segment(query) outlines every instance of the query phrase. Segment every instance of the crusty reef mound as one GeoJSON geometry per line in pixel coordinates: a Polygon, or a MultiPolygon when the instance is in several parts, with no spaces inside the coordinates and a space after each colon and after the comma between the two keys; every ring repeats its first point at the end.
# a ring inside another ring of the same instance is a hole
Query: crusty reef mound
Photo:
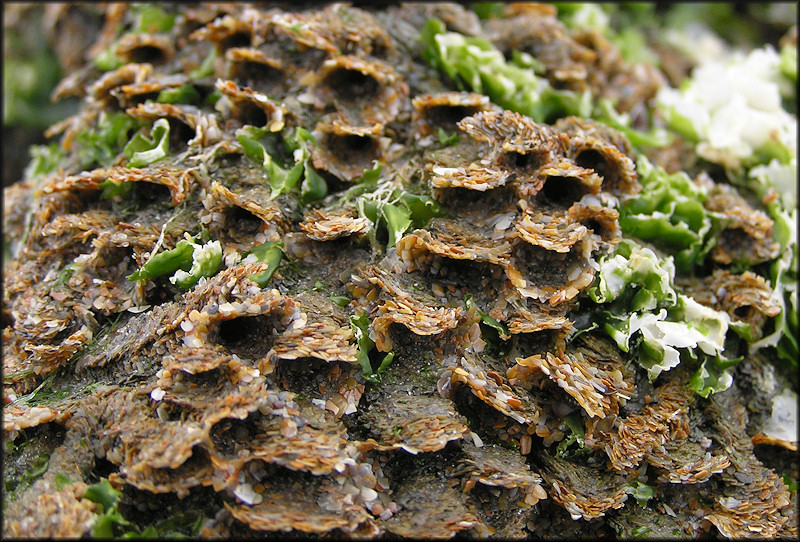
{"type": "MultiPolygon", "coordinates": [[[[4,536],[86,536],[102,517],[116,535],[157,524],[205,536],[260,536],[264,532],[348,536],[632,536],[693,536],[700,530],[730,537],[796,535],[797,521],[786,484],[755,456],[749,417],[769,410],[774,370],[760,355],[741,361],[733,388],[704,400],[689,388],[690,371],[680,366],[649,383],[643,370],[603,335],[589,331],[572,339],[583,293],[596,277],[596,257],[612,249],[622,238],[614,200],[640,191],[629,142],[620,133],[591,120],[567,116],[545,125],[495,105],[482,95],[451,90],[423,60],[415,31],[432,15],[464,34],[480,34],[483,22],[458,5],[415,4],[372,11],[338,4],[295,12],[249,4],[176,5],[169,25],[130,6],[109,6],[93,53],[112,65],[90,64],[65,78],[56,93],[83,97],[81,112],[49,130],[61,136],[62,154],[51,172],[30,174],[5,192],[5,233],[15,255],[4,267],[4,396],[31,396],[4,408],[7,478],[19,475],[34,456],[50,457],[46,472],[5,506],[4,536]],[[128,280],[135,271],[185,249],[184,260],[140,280],[128,280]],[[187,255],[205,249],[214,268],[196,274],[187,255]],[[97,488],[107,478],[120,501],[98,505],[97,488]],[[645,508],[634,497],[646,481],[655,493],[645,508]],[[745,407],[740,388],[762,398],[745,407]],[[124,146],[140,128],[139,146],[124,146]]],[[[547,8],[490,23],[500,47],[539,47],[549,77],[562,87],[624,97],[620,106],[653,97],[660,75],[635,73],[599,36],[575,42],[547,8]]]]}

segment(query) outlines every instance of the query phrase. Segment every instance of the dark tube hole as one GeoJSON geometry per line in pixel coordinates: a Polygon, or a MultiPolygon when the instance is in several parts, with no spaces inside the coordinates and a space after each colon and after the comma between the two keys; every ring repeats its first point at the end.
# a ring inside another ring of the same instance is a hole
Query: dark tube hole
{"type": "Polygon", "coordinates": [[[536,198],[537,202],[567,208],[581,199],[588,190],[578,178],[556,176],[548,177],[541,190],[537,193],[536,198]]]}
{"type": "Polygon", "coordinates": [[[159,64],[163,62],[166,58],[165,52],[161,48],[153,46],[140,46],[129,51],[128,56],[130,62],[137,63],[144,63],[159,64]]]}
{"type": "Polygon", "coordinates": [[[169,203],[171,200],[171,193],[168,187],[161,184],[146,182],[133,182],[132,191],[135,199],[143,208],[161,203],[169,203]]]}
{"type": "Polygon", "coordinates": [[[223,50],[232,48],[243,47],[250,47],[252,43],[251,33],[243,31],[241,32],[237,32],[232,34],[220,42],[220,46],[223,50]]]}
{"type": "Polygon", "coordinates": [[[281,325],[280,320],[270,315],[260,315],[249,317],[241,317],[222,321],[219,326],[217,334],[217,343],[227,349],[229,353],[237,355],[241,358],[256,361],[265,356],[272,347],[274,337],[273,328],[280,334],[286,326],[281,325]]]}
{"type": "Polygon", "coordinates": [[[223,419],[212,427],[209,435],[214,445],[215,450],[229,456],[233,456],[248,443],[249,443],[255,434],[255,429],[250,421],[246,420],[223,419]]]}
{"type": "Polygon", "coordinates": [[[458,105],[438,105],[429,107],[425,113],[425,116],[430,123],[435,126],[440,126],[448,130],[452,131],[457,129],[457,124],[460,120],[477,112],[480,108],[458,105]]]}
{"type": "Polygon", "coordinates": [[[351,103],[358,101],[374,99],[378,94],[379,84],[374,77],[364,74],[359,71],[343,68],[339,68],[331,72],[327,77],[325,82],[332,90],[336,98],[341,101],[351,103]]]}
{"type": "Polygon", "coordinates": [[[245,61],[235,63],[231,70],[231,79],[235,81],[240,87],[249,87],[256,91],[261,92],[269,96],[274,95],[283,86],[285,79],[285,73],[279,69],[269,65],[258,62],[245,61]]]}
{"type": "Polygon", "coordinates": [[[593,219],[589,219],[584,221],[583,222],[587,229],[591,230],[595,234],[600,236],[601,238],[606,239],[608,235],[607,228],[603,224],[598,221],[593,219]]]}
{"type": "Polygon", "coordinates": [[[267,121],[267,116],[264,110],[251,102],[240,102],[238,105],[236,117],[243,124],[247,124],[258,127],[266,125],[267,121]]]}
{"type": "Polygon", "coordinates": [[[378,156],[376,141],[369,136],[347,135],[341,135],[329,134],[325,141],[326,148],[343,163],[362,162],[369,163],[378,156]]]}
{"type": "Polygon", "coordinates": [[[168,121],[170,125],[169,144],[170,142],[170,151],[181,152],[188,146],[188,142],[196,136],[195,130],[187,124],[179,120],[173,118],[169,118],[168,121]]]}
{"type": "Polygon", "coordinates": [[[594,170],[599,176],[603,178],[603,190],[613,190],[619,182],[619,172],[609,160],[598,151],[590,149],[582,152],[578,154],[575,160],[576,164],[585,168],[594,170]]]}
{"type": "Polygon", "coordinates": [[[227,211],[225,224],[229,234],[237,240],[245,240],[241,238],[244,238],[257,235],[260,231],[264,224],[263,220],[244,208],[237,206],[233,206],[227,211]]]}
{"type": "Polygon", "coordinates": [[[509,169],[531,175],[543,164],[541,158],[536,152],[526,153],[512,152],[504,153],[501,159],[501,165],[509,169]]]}

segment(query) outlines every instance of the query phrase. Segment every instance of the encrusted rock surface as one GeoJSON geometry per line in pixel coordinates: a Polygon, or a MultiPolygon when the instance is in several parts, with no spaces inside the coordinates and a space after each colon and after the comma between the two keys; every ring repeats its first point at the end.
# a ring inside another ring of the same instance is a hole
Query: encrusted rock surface
{"type": "MultiPolygon", "coordinates": [[[[171,29],[138,32],[132,6],[108,4],[92,55],[106,50],[122,64],[104,72],[90,62],[62,82],[57,94],[82,96],[82,110],[50,130],[65,150],[58,168],[43,176],[29,175],[4,193],[4,232],[14,257],[3,268],[4,439],[16,444],[41,433],[58,435],[47,471],[20,496],[4,505],[3,535],[16,537],[87,536],[103,510],[83,494],[103,477],[122,493],[120,511],[141,526],[192,504],[204,519],[198,535],[211,537],[314,534],[323,536],[500,537],[630,534],[640,524],[666,535],[714,529],[724,537],[796,535],[796,494],[755,455],[747,409],[733,389],[705,401],[688,388],[688,373],[677,368],[650,384],[641,368],[596,330],[573,337],[582,294],[596,278],[597,257],[613,249],[621,237],[615,201],[640,190],[628,139],[599,122],[570,116],[547,125],[495,105],[482,95],[449,89],[398,36],[433,15],[464,34],[486,32],[501,50],[522,49],[540,58],[549,79],[575,91],[596,88],[626,96],[620,111],[652,96],[661,76],[632,70],[600,35],[571,36],[548,6],[514,8],[514,17],[483,22],[459,4],[411,4],[374,10],[335,4],[294,12],[258,4],[163,5],[176,15],[171,29]],[[186,235],[222,242],[221,270],[184,291],[164,275],[137,281],[127,278],[156,255],[176,247],[186,235]],[[276,185],[239,137],[245,125],[260,129],[268,150],[293,168],[292,156],[322,179],[329,195],[312,203],[276,185]],[[382,164],[373,199],[389,206],[409,194],[445,211],[412,225],[397,239],[356,203],[376,162],[382,164]],[[114,118],[131,120],[123,145],[140,125],[146,135],[160,118],[170,126],[168,154],[159,161],[133,168],[118,142],[93,139],[114,118]],[[309,150],[280,148],[280,136],[302,128],[314,137],[309,150]],[[197,96],[188,103],[155,103],[159,95],[188,87],[197,96]],[[657,488],[646,509],[630,496],[637,480],[657,488]],[[270,242],[282,252],[277,272],[256,253],[270,242]],[[363,364],[377,370],[388,354],[390,363],[372,380],[363,364]],[[42,389],[60,392],[37,405],[42,389]],[[360,330],[353,321],[366,314],[368,327],[360,330]],[[269,270],[272,278],[264,285],[254,279],[269,270]],[[456,135],[453,144],[440,141],[439,134],[456,135]]],[[[776,314],[769,287],[755,277],[719,271],[685,285],[699,300],[755,327],[776,314]]],[[[705,204],[727,215],[730,226],[711,257],[721,264],[743,249],[762,262],[774,256],[769,219],[720,187],[705,204]]],[[[755,368],[744,385],[758,386],[755,368]]]]}

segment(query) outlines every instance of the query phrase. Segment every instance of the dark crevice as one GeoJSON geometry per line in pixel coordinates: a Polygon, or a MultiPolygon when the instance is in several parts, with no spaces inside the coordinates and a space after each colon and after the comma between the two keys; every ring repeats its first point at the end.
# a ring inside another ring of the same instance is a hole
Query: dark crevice
{"type": "Polygon", "coordinates": [[[500,165],[512,170],[530,175],[534,174],[541,166],[543,162],[542,157],[536,152],[523,153],[511,151],[504,154],[500,160],[500,165]]]}
{"type": "Polygon", "coordinates": [[[563,340],[563,332],[559,329],[544,329],[531,333],[522,333],[513,336],[511,340],[514,341],[513,350],[519,357],[527,357],[538,353],[542,354],[546,352],[556,352],[558,342],[563,340]]]}
{"type": "Polygon", "coordinates": [[[235,116],[242,124],[247,124],[258,127],[261,127],[267,124],[268,119],[265,111],[261,108],[251,102],[242,102],[237,105],[235,116]]]}
{"type": "Polygon", "coordinates": [[[378,149],[376,141],[372,138],[368,136],[327,134],[324,139],[323,145],[327,150],[341,162],[348,165],[362,163],[366,166],[371,165],[372,161],[378,158],[378,149]]]}
{"type": "Polygon", "coordinates": [[[188,142],[196,136],[195,130],[187,124],[177,119],[171,118],[167,118],[170,126],[169,143],[171,152],[179,153],[184,151],[188,146],[188,142]]]}
{"type": "Polygon", "coordinates": [[[576,156],[575,163],[581,167],[594,170],[598,175],[605,176],[609,168],[606,159],[597,151],[593,149],[589,149],[581,152],[576,156]]]}
{"type": "Polygon", "coordinates": [[[222,152],[222,151],[213,158],[213,164],[217,171],[226,168],[234,169],[239,168],[241,164],[245,159],[243,154],[239,152],[222,152]]]}
{"type": "Polygon", "coordinates": [[[284,72],[277,68],[263,63],[250,61],[240,61],[234,63],[230,69],[230,78],[241,87],[249,87],[256,91],[263,93],[269,96],[277,94],[284,85],[285,81],[285,76],[284,72]]]}
{"type": "MultiPolygon", "coordinates": [[[[310,399],[330,397],[337,391],[336,387],[329,382],[329,374],[336,362],[330,362],[316,358],[307,357],[295,359],[283,359],[278,361],[274,373],[275,383],[283,390],[288,390],[310,399]],[[324,388],[326,393],[321,392],[324,388]]],[[[346,365],[341,365],[342,369],[346,370],[346,365]]]]}
{"type": "Polygon", "coordinates": [[[549,204],[563,208],[568,208],[573,204],[581,199],[590,190],[581,181],[579,178],[556,176],[552,176],[547,178],[540,191],[536,194],[535,199],[538,204],[549,204]]]}
{"type": "Polygon", "coordinates": [[[171,275],[163,275],[154,279],[155,286],[151,289],[147,290],[146,295],[146,303],[150,305],[160,305],[166,302],[173,301],[178,296],[182,295],[185,292],[181,288],[170,283],[168,277],[171,275]]]}
{"type": "Polygon", "coordinates": [[[611,229],[605,224],[597,220],[593,219],[589,219],[587,220],[583,220],[582,223],[586,228],[590,230],[595,234],[599,236],[604,240],[609,240],[612,236],[611,229]]]}
{"type": "Polygon", "coordinates": [[[256,433],[252,418],[256,415],[252,414],[247,419],[243,420],[226,418],[215,424],[210,431],[209,436],[214,446],[215,451],[222,454],[227,457],[235,457],[238,451],[249,446],[256,433]]]}
{"type": "Polygon", "coordinates": [[[461,217],[468,217],[471,222],[484,222],[490,217],[503,213],[517,211],[517,196],[511,187],[506,185],[489,190],[481,191],[458,187],[445,189],[434,194],[438,202],[450,209],[456,209],[461,217]]]}
{"type": "Polygon", "coordinates": [[[107,478],[111,474],[118,471],[118,466],[112,463],[105,458],[99,457],[95,459],[94,466],[91,470],[88,477],[87,483],[97,483],[103,478],[107,478]]]}
{"type": "MultiPolygon", "coordinates": [[[[425,472],[434,478],[443,479],[448,478],[448,472],[465,456],[457,442],[451,441],[441,450],[414,455],[403,451],[397,451],[390,456],[382,469],[389,480],[405,480],[417,477],[425,472]]],[[[462,538],[456,535],[455,539],[462,538]]]]}
{"type": "Polygon", "coordinates": [[[130,246],[126,247],[122,246],[108,246],[102,250],[102,259],[104,268],[108,268],[112,266],[116,266],[127,258],[129,262],[135,262],[133,255],[133,250],[130,246]]]}
{"type": "Polygon", "coordinates": [[[439,126],[447,130],[452,131],[458,130],[457,123],[462,119],[478,112],[480,108],[473,106],[473,107],[461,105],[435,105],[427,108],[424,113],[424,117],[434,126],[439,126]]]}
{"type": "Polygon", "coordinates": [[[178,468],[170,472],[182,472],[191,473],[199,471],[207,467],[211,462],[210,454],[204,445],[193,445],[191,456],[182,464],[178,468]]]}
{"type": "Polygon", "coordinates": [[[364,74],[361,71],[344,68],[339,68],[332,71],[325,79],[324,84],[331,88],[337,100],[348,103],[353,103],[357,101],[368,101],[377,97],[380,86],[378,82],[374,77],[364,74]]]}
{"type": "Polygon", "coordinates": [[[222,369],[214,369],[212,370],[204,371],[193,374],[191,373],[182,373],[182,381],[189,389],[202,388],[211,391],[223,387],[228,379],[228,377],[224,375],[222,369]]]}
{"type": "Polygon", "coordinates": [[[135,63],[150,63],[156,65],[166,61],[166,54],[161,48],[154,46],[140,46],[129,51],[127,55],[129,61],[135,63]]]}
{"type": "Polygon", "coordinates": [[[157,100],[160,93],[158,92],[148,92],[134,95],[126,98],[127,102],[124,104],[128,107],[134,106],[145,103],[149,100],[154,102],[157,100]]]}
{"type": "Polygon", "coordinates": [[[474,394],[469,386],[461,384],[451,391],[450,397],[453,402],[457,412],[463,416],[468,420],[467,424],[472,432],[478,435],[485,444],[499,444],[493,436],[498,433],[492,428],[497,423],[504,418],[504,415],[485,403],[474,394]]]}
{"type": "Polygon", "coordinates": [[[566,253],[558,253],[539,246],[523,243],[518,244],[513,250],[513,256],[522,275],[527,281],[528,285],[543,288],[561,289],[568,283],[567,275],[569,270],[580,257],[578,251],[574,249],[566,253]]]}
{"type": "Polygon", "coordinates": [[[224,39],[220,41],[220,48],[224,50],[232,48],[249,47],[252,45],[252,37],[250,33],[241,31],[243,32],[236,32],[224,39]]]}
{"type": "Polygon", "coordinates": [[[220,344],[230,349],[236,348],[244,345],[251,340],[256,339],[265,330],[267,322],[258,317],[244,317],[231,320],[225,320],[220,325],[218,335],[218,340],[220,344]]]}
{"type": "Polygon", "coordinates": [[[140,207],[148,207],[162,203],[171,201],[171,193],[168,187],[161,184],[146,182],[133,182],[132,192],[133,200],[137,202],[140,207]]]}
{"type": "Polygon", "coordinates": [[[604,228],[600,222],[596,220],[592,219],[587,220],[583,221],[583,225],[588,229],[593,231],[596,234],[600,235],[601,237],[605,237],[603,234],[604,228]]]}
{"type": "Polygon", "coordinates": [[[608,191],[616,188],[620,180],[619,166],[609,160],[608,158],[598,151],[593,149],[589,149],[579,153],[575,160],[576,164],[585,168],[594,170],[598,176],[603,177],[603,188],[608,191]]]}
{"type": "Polygon", "coordinates": [[[159,403],[158,408],[154,415],[164,422],[171,422],[175,421],[183,423],[192,417],[192,414],[197,412],[195,408],[187,404],[179,404],[165,400],[159,403]]]}
{"type": "Polygon", "coordinates": [[[286,328],[280,322],[280,317],[267,314],[249,317],[241,317],[220,322],[215,338],[216,342],[227,350],[229,354],[235,354],[244,359],[251,360],[258,360],[264,357],[271,349],[275,336],[281,333],[286,328]]]}
{"type": "Polygon", "coordinates": [[[2,309],[0,312],[0,327],[5,328],[15,328],[15,319],[13,315],[4,302],[2,309]]]}
{"type": "Polygon", "coordinates": [[[237,241],[242,241],[251,240],[251,238],[259,233],[264,225],[264,221],[249,211],[239,206],[232,206],[227,211],[225,217],[225,227],[227,234],[237,241]]]}
{"type": "MultiPolygon", "coordinates": [[[[337,193],[352,188],[352,184],[344,181],[335,175],[322,169],[316,169],[317,173],[324,179],[327,185],[329,194],[337,193]]],[[[330,241],[325,242],[330,244],[330,241]]]]}
{"type": "Polygon", "coordinates": [[[223,506],[219,494],[214,491],[212,487],[204,487],[200,486],[189,489],[189,495],[179,499],[174,492],[161,494],[139,489],[127,484],[123,490],[123,497],[120,502],[119,509],[124,518],[139,526],[140,530],[167,522],[170,530],[169,536],[182,535],[186,537],[198,537],[195,527],[198,518],[213,518],[217,510],[223,506]]]}

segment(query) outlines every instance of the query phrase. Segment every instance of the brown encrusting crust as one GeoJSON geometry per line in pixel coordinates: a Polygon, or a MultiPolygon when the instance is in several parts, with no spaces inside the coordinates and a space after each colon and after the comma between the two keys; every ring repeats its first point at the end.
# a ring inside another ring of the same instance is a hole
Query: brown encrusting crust
{"type": "Polygon", "coordinates": [[[786,507],[791,508],[791,494],[783,480],[772,470],[764,466],[754,453],[753,446],[744,429],[748,420],[746,407],[738,401],[731,400],[732,395],[714,395],[708,406],[708,413],[715,427],[719,444],[731,463],[730,467],[721,473],[717,481],[719,488],[713,498],[713,508],[704,516],[727,538],[770,538],[784,532],[786,536],[797,533],[797,525],[790,522],[789,509],[785,515],[779,511],[786,507]]]}
{"type": "Polygon", "coordinates": [[[369,223],[367,219],[363,217],[356,217],[347,212],[341,214],[331,215],[319,210],[315,210],[315,215],[307,216],[299,226],[306,234],[311,239],[317,241],[329,241],[340,237],[354,235],[364,235],[369,227],[369,223]]]}
{"type": "Polygon", "coordinates": [[[735,261],[746,261],[754,264],[764,262],[774,258],[779,254],[780,246],[773,238],[773,222],[766,213],[752,207],[749,202],[730,187],[715,183],[703,205],[710,211],[721,213],[724,217],[725,227],[719,235],[719,240],[713,250],[712,257],[718,263],[729,264],[735,261]]]}
{"type": "Polygon", "coordinates": [[[16,538],[79,538],[89,532],[96,520],[99,507],[92,501],[81,498],[87,486],[81,483],[70,485],[58,491],[53,483],[39,485],[37,492],[29,492],[26,499],[19,502],[20,514],[4,523],[4,536],[16,538]]]}
{"type": "MultiPolygon", "coordinates": [[[[47,434],[49,464],[42,476],[4,505],[3,535],[15,537],[88,537],[103,511],[84,492],[103,477],[121,492],[120,511],[143,528],[147,507],[163,520],[191,505],[201,517],[200,536],[509,537],[624,535],[643,525],[658,525],[667,536],[715,531],[726,538],[796,536],[796,494],[757,453],[756,446],[789,447],[793,444],[761,432],[781,383],[762,358],[747,354],[736,377],[760,398],[743,406],[732,391],[702,399],[690,387],[690,361],[649,382],[636,357],[581,320],[601,259],[621,241],[618,202],[640,191],[631,145],[623,134],[593,120],[566,116],[549,125],[492,104],[484,95],[447,88],[422,60],[418,43],[400,39],[433,15],[464,35],[486,35],[501,51],[522,50],[540,59],[551,84],[619,100],[618,110],[637,115],[636,104],[651,99],[661,76],[623,61],[614,47],[598,33],[574,34],[555,18],[553,6],[508,4],[506,18],[483,20],[460,4],[413,3],[376,9],[337,4],[296,9],[228,3],[160,6],[176,16],[171,31],[135,32],[133,6],[112,3],[101,8],[105,23],[89,54],[114,53],[121,63],[106,72],[89,62],[60,83],[55,96],[80,95],[81,111],[48,130],[65,152],[57,168],[43,176],[29,175],[4,191],[4,234],[11,258],[4,263],[3,298],[4,439],[16,448],[47,434]],[[190,236],[199,245],[220,242],[220,267],[185,290],[169,278],[177,269],[137,281],[130,276],[190,236]],[[146,139],[161,118],[170,126],[167,156],[136,168],[122,148],[137,133],[146,139]],[[114,117],[133,122],[115,141],[97,139],[99,127],[114,117]],[[325,183],[328,197],[307,201],[311,170],[325,183]],[[403,221],[403,195],[432,214],[403,221]],[[193,103],[158,103],[158,96],[187,88],[193,103]],[[632,495],[638,482],[654,487],[654,497],[643,508],[632,495]],[[266,242],[281,255],[276,272],[258,251],[266,242]],[[291,187],[279,185],[302,160],[303,173],[291,187]],[[313,136],[305,148],[291,138],[300,127],[313,136]],[[271,171],[258,145],[273,158],[271,171]]],[[[758,331],[781,310],[773,289],[757,274],[718,267],[704,277],[677,283],[684,293],[758,331]]],[[[723,217],[725,229],[709,259],[723,266],[747,256],[757,264],[777,255],[770,218],[723,185],[711,185],[705,207],[723,217]]]]}
{"type": "Polygon", "coordinates": [[[672,370],[663,385],[654,390],[653,402],[644,406],[640,411],[625,417],[597,418],[590,420],[590,428],[586,436],[587,446],[604,449],[614,469],[621,471],[637,468],[642,460],[669,442],[688,438],[690,430],[689,423],[689,410],[695,398],[693,391],[685,386],[687,375],[672,370]]]}
{"type": "Polygon", "coordinates": [[[732,321],[749,325],[754,340],[760,338],[762,328],[767,319],[778,315],[781,310],[780,304],[768,282],[762,277],[750,271],[746,271],[740,274],[735,274],[727,270],[716,269],[713,273],[702,280],[695,281],[683,280],[680,285],[697,301],[714,309],[728,313],[732,321]]]}

